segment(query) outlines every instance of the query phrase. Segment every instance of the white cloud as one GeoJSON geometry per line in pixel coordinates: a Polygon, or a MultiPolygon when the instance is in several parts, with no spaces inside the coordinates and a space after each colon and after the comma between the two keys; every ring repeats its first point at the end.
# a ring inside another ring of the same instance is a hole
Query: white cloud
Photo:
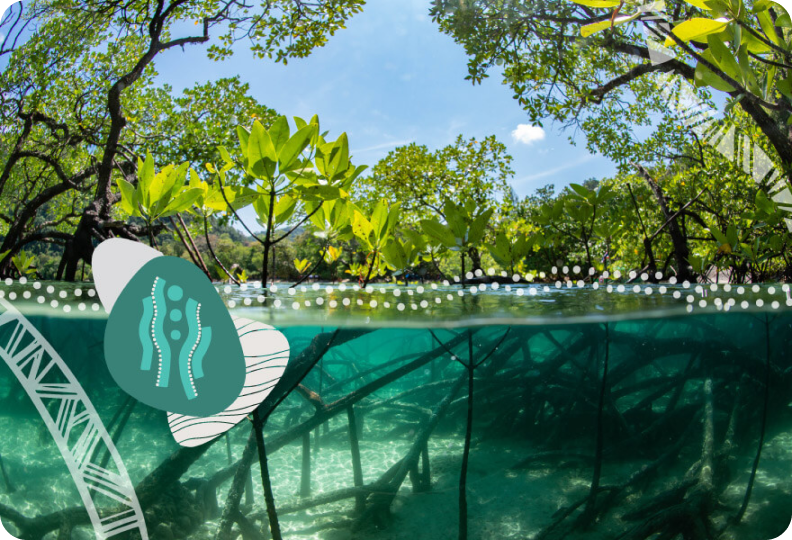
{"type": "Polygon", "coordinates": [[[566,170],[577,167],[593,159],[595,156],[591,154],[586,154],[577,160],[572,162],[568,162],[562,165],[523,177],[513,182],[514,185],[523,185],[544,178],[555,175],[566,170]]]}
{"type": "Polygon", "coordinates": [[[525,124],[519,124],[515,130],[513,130],[511,134],[514,141],[529,145],[533,144],[534,142],[544,140],[545,136],[545,132],[542,127],[525,124]]]}

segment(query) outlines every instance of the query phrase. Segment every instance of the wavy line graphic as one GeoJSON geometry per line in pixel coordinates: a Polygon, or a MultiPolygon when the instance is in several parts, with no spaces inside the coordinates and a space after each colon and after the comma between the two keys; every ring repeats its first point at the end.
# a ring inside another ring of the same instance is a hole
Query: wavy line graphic
{"type": "Polygon", "coordinates": [[[152,297],[147,297],[142,300],[143,306],[143,314],[140,321],[138,331],[138,335],[143,349],[141,359],[141,370],[148,371],[151,369],[153,349],[153,345],[149,335],[148,329],[151,327],[154,314],[154,303],[152,297]]]}
{"type": "Polygon", "coordinates": [[[151,327],[151,336],[158,353],[159,366],[156,385],[166,389],[169,385],[171,356],[171,351],[170,346],[164,332],[164,321],[168,311],[163,291],[167,281],[157,276],[154,281],[151,294],[154,309],[151,327]]]}

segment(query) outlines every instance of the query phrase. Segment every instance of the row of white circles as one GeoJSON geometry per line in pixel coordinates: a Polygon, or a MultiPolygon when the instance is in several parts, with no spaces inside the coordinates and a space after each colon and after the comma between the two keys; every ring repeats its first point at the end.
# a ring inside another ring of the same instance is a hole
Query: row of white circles
{"type": "MultiPolygon", "coordinates": [[[[648,286],[619,284],[615,286],[607,283],[603,288],[609,293],[615,292],[624,293],[630,289],[636,294],[653,295],[655,289],[648,286]]],[[[739,286],[711,284],[706,287],[700,284],[693,287],[696,293],[703,296],[709,292],[721,290],[729,292],[735,289],[737,294],[741,295],[746,292],[745,286],[739,286]]],[[[474,295],[487,289],[487,284],[480,284],[456,291],[456,294],[446,294],[446,299],[451,302],[455,297],[462,297],[467,293],[474,295]]],[[[391,292],[397,299],[403,292],[410,296],[426,293],[426,288],[420,285],[413,289],[394,288],[391,292]]],[[[549,285],[527,288],[516,288],[514,293],[518,296],[528,295],[535,296],[540,288],[545,292],[552,291],[549,285]]],[[[716,297],[712,302],[716,309],[728,311],[738,303],[733,297],[724,301],[716,297]]],[[[694,304],[704,309],[709,303],[704,297],[697,302],[695,295],[687,294],[685,299],[687,303],[687,311],[692,312],[694,304]]],[[[586,286],[585,281],[557,280],[554,285],[556,289],[577,287],[582,288],[586,286]]],[[[330,295],[337,290],[344,293],[349,288],[343,283],[335,287],[326,285],[325,292],[330,295]]],[[[786,305],[792,307],[792,298],[789,284],[783,284],[780,289],[786,294],[786,305]]],[[[371,299],[368,304],[372,309],[382,305],[385,309],[392,306],[390,302],[371,299]]],[[[430,302],[424,299],[419,303],[409,303],[413,310],[429,308],[430,302]]],[[[352,291],[375,292],[376,288],[370,285],[363,288],[356,284],[350,287],[352,291]]],[[[312,306],[311,300],[305,300],[302,305],[297,301],[290,303],[293,309],[312,306]]],[[[483,275],[481,270],[466,273],[467,280],[483,275]]],[[[229,285],[216,289],[230,295],[234,289],[229,285]]],[[[273,303],[274,308],[286,307],[286,303],[276,298],[273,303]]],[[[21,293],[22,299],[31,299],[34,293],[28,290],[21,293]]],[[[338,308],[339,302],[333,299],[326,303],[332,309],[338,308]]],[[[90,304],[91,311],[99,311],[101,307],[100,303],[94,302],[90,304]]],[[[401,312],[408,306],[402,302],[392,304],[401,312]]],[[[313,301],[318,306],[323,306],[326,300],[320,296],[313,301]]],[[[782,303],[774,299],[769,305],[774,309],[778,309],[782,303]]],[[[353,301],[349,298],[343,298],[340,304],[349,307],[353,301]]],[[[96,296],[95,289],[86,289],[85,294],[92,298],[96,296]]],[[[744,310],[752,305],[746,300],[742,300],[739,305],[744,310]]],[[[71,292],[76,297],[83,296],[84,291],[78,288],[71,292]]],[[[17,292],[8,292],[8,299],[13,301],[18,298],[17,292]]],[[[57,295],[63,300],[69,296],[66,290],[61,290],[57,295]]],[[[58,299],[53,299],[48,304],[56,310],[59,305],[58,299]]],[[[48,294],[55,294],[55,287],[49,284],[45,289],[48,294]]],[[[82,301],[77,307],[80,311],[88,310],[88,305],[82,301]]],[[[679,290],[674,290],[672,296],[676,299],[680,299],[683,293],[679,290]]],[[[32,282],[33,289],[40,291],[43,285],[39,282],[32,282]]],[[[661,294],[667,294],[668,288],[663,285],[656,289],[661,294]]],[[[297,288],[289,287],[286,292],[293,297],[297,292],[297,288]]],[[[500,290],[500,284],[496,282],[488,285],[493,290],[500,290]]],[[[758,293],[762,288],[755,284],[751,286],[751,292],[758,293]]],[[[35,300],[43,305],[47,299],[40,294],[35,300]]],[[[254,300],[246,298],[241,302],[246,306],[251,306],[254,300]]],[[[516,284],[523,278],[518,274],[513,274],[512,279],[516,284]]],[[[764,307],[764,300],[758,298],[755,302],[756,307],[764,307]]],[[[70,312],[73,307],[69,304],[64,304],[62,308],[64,312],[70,312]]],[[[234,299],[227,302],[229,309],[238,306],[234,299]]],[[[322,288],[318,283],[314,283],[310,288],[316,292],[322,288]]],[[[768,294],[773,295],[777,293],[776,288],[772,286],[767,289],[768,294]]],[[[273,294],[280,289],[274,284],[268,288],[273,294]]],[[[266,297],[260,294],[256,299],[260,303],[265,303],[266,297]]],[[[591,286],[594,291],[599,289],[601,284],[595,281],[591,286]]],[[[692,286],[688,280],[681,284],[684,290],[692,286]]],[[[640,277],[645,283],[650,277],[644,272],[640,277]]],[[[528,273],[524,278],[530,282],[536,277],[528,273]]],[[[29,282],[24,276],[17,281],[22,285],[29,282]]],[[[443,300],[439,296],[434,298],[434,304],[441,304],[443,300]]],[[[244,283],[238,287],[243,292],[250,287],[244,283]]],[[[432,290],[438,290],[438,285],[434,282],[428,286],[432,290]]],[[[668,280],[672,285],[677,283],[676,278],[672,275],[668,280]]],[[[10,286],[15,282],[7,277],[4,284],[10,286]]],[[[571,271],[577,275],[581,269],[575,265],[571,271]]],[[[617,271],[612,274],[615,279],[621,278],[621,273],[617,271]]],[[[636,279],[637,273],[633,271],[629,273],[630,279],[636,279]]],[[[507,284],[503,291],[512,292],[512,286],[507,284]]],[[[357,299],[356,303],[359,307],[364,305],[363,299],[357,299]]],[[[496,272],[491,267],[487,272],[491,277],[496,272]]],[[[602,274],[603,280],[611,276],[607,271],[602,274]]],[[[260,288],[262,282],[253,282],[253,287],[260,288]]],[[[568,275],[569,268],[564,266],[561,271],[568,275]]],[[[658,272],[654,275],[658,280],[662,278],[662,273],[658,272]]],[[[301,286],[299,291],[307,292],[309,287],[301,286]]],[[[5,291],[0,290],[0,298],[6,297],[5,291]]],[[[540,271],[538,278],[545,278],[546,274],[540,271]]],[[[557,267],[552,267],[552,274],[557,275],[557,267]]],[[[388,293],[387,289],[380,287],[380,293],[388,293]]],[[[596,271],[591,267],[588,275],[593,275],[596,271]]],[[[450,282],[446,279],[442,285],[451,286],[450,282]]],[[[459,276],[454,276],[454,282],[459,283],[459,276]]],[[[508,273],[502,272],[501,277],[507,277],[508,273]]]]}

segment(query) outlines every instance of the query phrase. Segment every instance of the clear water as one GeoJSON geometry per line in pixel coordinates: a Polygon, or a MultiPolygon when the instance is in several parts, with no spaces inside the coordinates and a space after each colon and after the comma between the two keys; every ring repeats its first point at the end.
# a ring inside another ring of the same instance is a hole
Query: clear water
{"type": "MultiPolygon", "coordinates": [[[[762,540],[776,537],[786,529],[792,513],[792,318],[781,286],[754,291],[708,291],[707,296],[682,286],[648,294],[641,293],[569,288],[517,295],[516,288],[480,291],[437,305],[432,298],[454,296],[457,287],[394,292],[312,289],[276,292],[266,303],[281,299],[281,307],[255,305],[260,290],[223,292],[234,313],[276,324],[289,338],[293,357],[317,362],[301,383],[322,399],[319,409],[296,390],[271,413],[264,431],[275,502],[284,539],[456,539],[459,525],[459,489],[469,404],[473,409],[466,492],[469,538],[699,538],[700,530],[723,531],[723,538],[762,540]],[[441,413],[426,442],[427,471],[422,458],[401,477],[388,474],[416,445],[437,411],[441,413]],[[364,497],[356,504],[348,411],[351,405],[356,415],[364,497]],[[761,453],[747,505],[738,524],[732,521],[744,503],[762,433],[761,453]],[[465,364],[471,352],[476,368],[470,404],[465,364]],[[308,358],[312,343],[324,343],[333,335],[333,341],[323,354],[308,358]],[[595,499],[590,497],[597,462],[600,472],[595,499]],[[709,427],[712,431],[712,446],[703,443],[709,427]],[[405,311],[382,305],[404,302],[405,311]]],[[[77,489],[49,433],[10,369],[0,363],[0,453],[14,492],[0,479],[0,515],[10,532],[19,532],[12,510],[30,519],[82,505],[77,489]]],[[[178,478],[159,478],[155,496],[142,502],[151,538],[217,538],[233,474],[251,434],[251,424],[245,421],[202,450],[178,478]]],[[[62,355],[108,427],[127,399],[110,378],[103,357],[104,311],[91,309],[97,298],[65,288],[66,295],[17,284],[3,290],[62,355]]],[[[174,456],[184,456],[168,430],[165,414],[138,403],[117,435],[117,447],[135,485],[145,485],[158,468],[172,466],[174,456]]],[[[258,458],[253,456],[249,497],[243,494],[239,508],[252,528],[243,538],[258,538],[268,527],[258,458]]],[[[94,538],[92,527],[77,514],[71,538],[94,538]]],[[[55,520],[45,538],[57,538],[63,523],[55,520]]],[[[240,535],[239,523],[232,524],[232,535],[240,535]]]]}

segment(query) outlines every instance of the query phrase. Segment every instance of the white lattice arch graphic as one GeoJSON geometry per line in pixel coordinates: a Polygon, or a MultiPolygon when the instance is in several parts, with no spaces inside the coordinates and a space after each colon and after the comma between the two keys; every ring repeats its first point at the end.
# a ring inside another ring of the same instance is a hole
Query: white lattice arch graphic
{"type": "Polygon", "coordinates": [[[146,525],[134,488],[119,454],[95,409],[76,378],[54,349],[25,317],[6,300],[0,298],[0,355],[22,385],[37,409],[57,445],[78,489],[98,539],[102,540],[136,529],[144,540],[148,540],[146,525]],[[116,506],[110,511],[98,509],[96,498],[113,501],[116,506]],[[100,458],[105,452],[109,453],[114,470],[99,465],[100,458]]]}

